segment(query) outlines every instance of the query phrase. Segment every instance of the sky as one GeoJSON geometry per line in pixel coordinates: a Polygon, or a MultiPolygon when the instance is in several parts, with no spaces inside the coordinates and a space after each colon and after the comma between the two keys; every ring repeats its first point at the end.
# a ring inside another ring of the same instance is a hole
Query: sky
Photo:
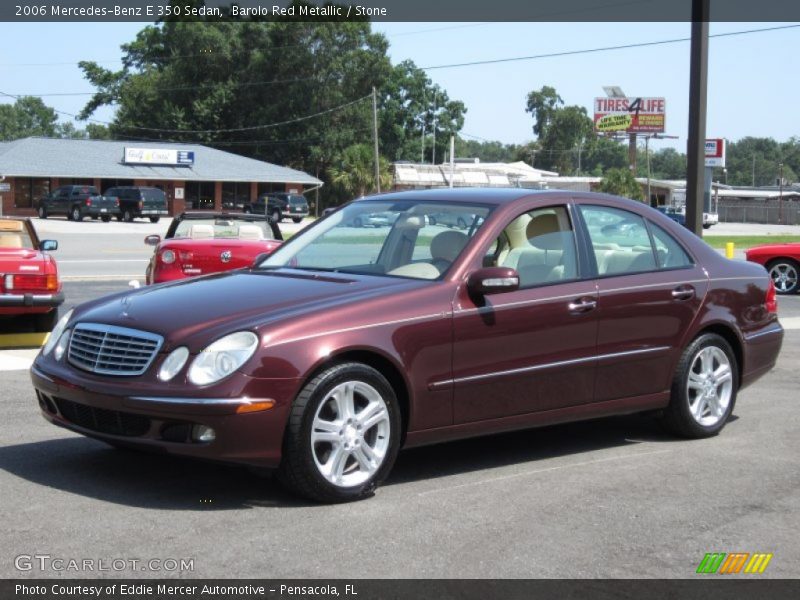
{"type": "MultiPolygon", "coordinates": [[[[462,134],[467,138],[520,144],[533,139],[531,115],[525,112],[527,93],[547,85],[554,87],[567,105],[583,105],[591,116],[594,97],[604,95],[603,86],[617,85],[629,96],[666,97],[666,133],[679,139],[652,140],[652,150],[670,146],[685,152],[688,122],[689,41],[652,46],[475,66],[427,69],[429,77],[447,91],[451,99],[462,100],[468,109],[462,134]]],[[[800,27],[710,39],[707,137],[724,137],[734,141],[746,136],[772,137],[782,142],[800,134],[800,81],[792,64],[800,39],[800,27]]],[[[407,59],[424,68],[690,37],[690,23],[415,23],[375,23],[372,28],[385,34],[390,42],[389,54],[395,64],[407,59]]],[[[80,60],[94,60],[109,68],[119,68],[120,44],[132,40],[145,23],[1,23],[0,28],[0,91],[13,95],[68,94],[93,91],[76,64],[80,60]]],[[[68,113],[78,113],[90,95],[49,95],[42,97],[47,105],[68,113]]],[[[710,35],[798,24],[790,23],[711,23],[710,35]]],[[[92,118],[105,122],[113,118],[112,108],[102,108],[92,118]]],[[[14,100],[0,96],[0,103],[14,100]]]]}

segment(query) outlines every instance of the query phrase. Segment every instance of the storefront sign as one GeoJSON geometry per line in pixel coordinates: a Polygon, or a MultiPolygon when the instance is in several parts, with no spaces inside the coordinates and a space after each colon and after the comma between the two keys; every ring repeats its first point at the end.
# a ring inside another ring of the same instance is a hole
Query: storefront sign
{"type": "Polygon", "coordinates": [[[126,147],[124,151],[124,163],[129,164],[164,165],[167,166],[190,166],[194,164],[194,152],[182,150],[161,148],[156,149],[140,148],[130,148],[126,147]]]}
{"type": "Polygon", "coordinates": [[[618,132],[633,133],[662,133],[665,129],[665,98],[650,98],[638,97],[634,98],[622,97],[599,97],[594,100],[594,118],[595,130],[600,133],[614,133],[618,132]]]}
{"type": "Polygon", "coordinates": [[[705,167],[717,167],[726,168],[726,156],[725,139],[718,138],[716,139],[705,139],[705,167]]]}

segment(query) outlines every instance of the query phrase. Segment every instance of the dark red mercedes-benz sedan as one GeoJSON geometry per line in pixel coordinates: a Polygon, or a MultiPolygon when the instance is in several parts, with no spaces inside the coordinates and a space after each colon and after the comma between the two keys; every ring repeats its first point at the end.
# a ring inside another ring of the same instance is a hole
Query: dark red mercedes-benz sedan
{"type": "Polygon", "coordinates": [[[726,260],[684,228],[644,204],[605,195],[514,189],[458,189],[393,193],[355,201],[315,223],[252,267],[113,295],[81,305],[62,318],[30,370],[43,416],[53,423],[112,444],[278,469],[279,478],[294,491],[319,501],[343,501],[367,497],[388,474],[401,447],[607,415],[653,411],[678,435],[698,438],[719,433],[732,413],[737,392],[773,368],[783,339],[772,281],[762,265],[726,260]],[[390,226],[366,230],[352,225],[361,215],[390,214],[390,226]]]}

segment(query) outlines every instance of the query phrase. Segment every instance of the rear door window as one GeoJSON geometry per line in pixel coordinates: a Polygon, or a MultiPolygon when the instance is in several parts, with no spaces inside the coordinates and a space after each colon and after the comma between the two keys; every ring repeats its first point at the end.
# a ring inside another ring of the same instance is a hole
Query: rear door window
{"type": "Polygon", "coordinates": [[[647,227],[643,218],[636,214],[628,211],[604,206],[582,205],[580,209],[587,226],[599,276],[620,275],[657,270],[656,260],[647,227]]]}

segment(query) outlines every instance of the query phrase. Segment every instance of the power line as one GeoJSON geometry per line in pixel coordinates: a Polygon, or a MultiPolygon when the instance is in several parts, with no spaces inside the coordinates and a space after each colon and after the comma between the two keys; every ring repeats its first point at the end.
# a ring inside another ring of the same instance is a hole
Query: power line
{"type": "MultiPolygon", "coordinates": [[[[602,52],[663,45],[690,41],[690,37],[663,40],[587,49],[556,52],[527,56],[496,59],[422,67],[421,70],[429,70],[464,67],[522,61],[602,52]]],[[[720,37],[725,37],[797,28],[800,27],[800,25],[786,25],[773,27],[715,34],[708,36],[713,38],[720,37]]]]}

